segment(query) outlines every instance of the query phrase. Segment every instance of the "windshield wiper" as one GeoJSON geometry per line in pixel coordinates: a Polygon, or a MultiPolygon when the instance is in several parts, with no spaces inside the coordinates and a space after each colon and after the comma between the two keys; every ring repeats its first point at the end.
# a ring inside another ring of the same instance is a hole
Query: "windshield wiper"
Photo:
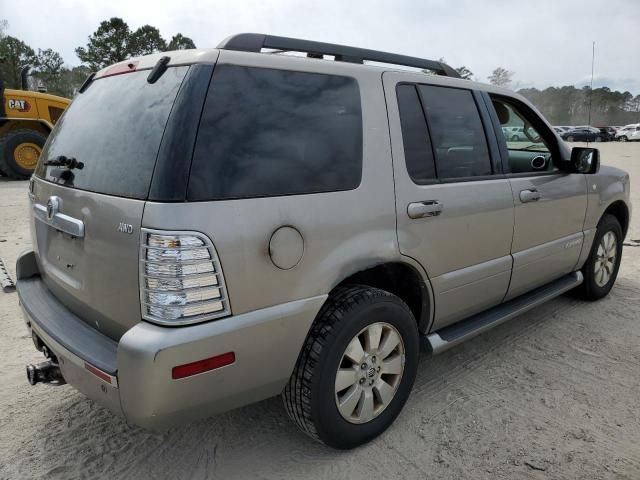
{"type": "Polygon", "coordinates": [[[64,167],[70,170],[75,169],[80,170],[84,168],[84,163],[79,161],[72,157],[67,157],[62,155],[46,161],[45,160],[44,165],[49,166],[57,166],[64,167]]]}

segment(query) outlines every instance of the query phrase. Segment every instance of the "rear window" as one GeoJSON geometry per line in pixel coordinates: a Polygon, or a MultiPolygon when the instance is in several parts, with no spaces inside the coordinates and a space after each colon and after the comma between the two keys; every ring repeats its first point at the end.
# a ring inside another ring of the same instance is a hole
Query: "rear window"
{"type": "Polygon", "coordinates": [[[454,178],[492,175],[492,170],[488,147],[481,119],[471,90],[427,85],[419,85],[419,90],[423,103],[436,156],[436,166],[439,178],[454,178]]]}
{"type": "Polygon", "coordinates": [[[188,189],[188,199],[194,201],[288,195],[355,189],[360,183],[362,166],[362,121],[359,88],[354,78],[340,76],[228,65],[218,65],[215,69],[202,116],[195,149],[188,189]]]}
{"type": "Polygon", "coordinates": [[[397,95],[404,149],[406,166],[409,174],[413,181],[419,184],[428,182],[436,179],[435,163],[426,120],[415,85],[401,84],[397,86],[397,95]]]}
{"type": "Polygon", "coordinates": [[[42,154],[36,173],[38,177],[70,187],[106,194],[141,199],[147,198],[152,175],[165,126],[180,85],[189,67],[170,67],[153,85],[147,82],[148,71],[134,72],[95,80],[84,93],[78,95],[57,123],[42,154]],[[44,161],[60,157],[72,157],[85,165],[82,169],[67,170],[60,167],[44,165],[44,161]]]}

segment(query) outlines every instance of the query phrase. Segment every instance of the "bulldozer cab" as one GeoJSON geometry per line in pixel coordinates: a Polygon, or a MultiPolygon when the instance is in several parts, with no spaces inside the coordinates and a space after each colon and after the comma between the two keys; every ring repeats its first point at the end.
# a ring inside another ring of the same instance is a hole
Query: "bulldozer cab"
{"type": "Polygon", "coordinates": [[[24,67],[21,72],[21,90],[5,88],[3,81],[0,78],[0,98],[2,102],[0,108],[0,174],[16,179],[26,179],[30,177],[34,170],[43,147],[49,134],[71,101],[65,98],[38,91],[29,90],[29,67],[24,67]]]}

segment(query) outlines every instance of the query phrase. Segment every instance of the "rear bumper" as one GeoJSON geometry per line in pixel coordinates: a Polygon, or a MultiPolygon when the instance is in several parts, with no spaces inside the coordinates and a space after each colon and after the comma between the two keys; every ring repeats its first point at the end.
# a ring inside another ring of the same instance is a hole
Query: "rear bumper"
{"type": "Polygon", "coordinates": [[[19,257],[17,289],[27,324],[59,359],[61,371],[67,382],[92,399],[126,418],[128,422],[148,428],[160,429],[235,408],[279,394],[287,382],[312,322],[327,296],[317,296],[193,326],[169,328],[141,322],[129,330],[116,342],[93,329],[67,309],[50,293],[37,273],[33,251],[19,257]],[[227,353],[234,352],[236,362],[222,368],[176,380],[171,377],[172,367],[227,353]]]}

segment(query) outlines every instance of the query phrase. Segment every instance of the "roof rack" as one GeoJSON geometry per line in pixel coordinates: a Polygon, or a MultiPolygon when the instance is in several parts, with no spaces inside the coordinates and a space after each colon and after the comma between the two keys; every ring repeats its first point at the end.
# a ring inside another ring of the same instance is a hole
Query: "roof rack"
{"type": "Polygon", "coordinates": [[[263,48],[285,51],[305,52],[310,56],[332,55],[338,61],[362,64],[365,60],[431,70],[440,75],[451,77],[460,78],[458,72],[448,65],[437,61],[373,50],[313,41],[254,33],[243,33],[231,36],[222,41],[216,48],[222,49],[260,53],[263,48]]]}

